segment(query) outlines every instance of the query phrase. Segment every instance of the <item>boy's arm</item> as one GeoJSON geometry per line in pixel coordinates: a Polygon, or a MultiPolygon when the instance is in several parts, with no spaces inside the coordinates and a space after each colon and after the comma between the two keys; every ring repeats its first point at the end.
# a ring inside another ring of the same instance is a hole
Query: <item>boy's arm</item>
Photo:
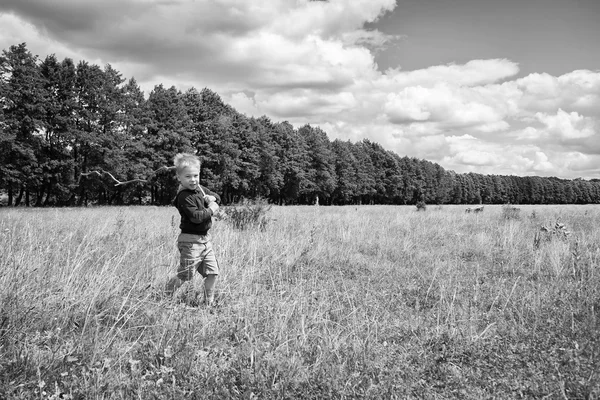
{"type": "Polygon", "coordinates": [[[203,186],[202,187],[202,188],[205,194],[211,196],[215,197],[216,200],[215,201],[220,204],[221,203],[221,199],[219,195],[218,194],[203,186]]]}
{"type": "Polygon", "coordinates": [[[199,224],[204,222],[210,219],[213,214],[213,210],[209,208],[200,208],[196,202],[193,195],[187,195],[183,199],[179,198],[179,204],[180,208],[186,215],[192,223],[199,224]]]}

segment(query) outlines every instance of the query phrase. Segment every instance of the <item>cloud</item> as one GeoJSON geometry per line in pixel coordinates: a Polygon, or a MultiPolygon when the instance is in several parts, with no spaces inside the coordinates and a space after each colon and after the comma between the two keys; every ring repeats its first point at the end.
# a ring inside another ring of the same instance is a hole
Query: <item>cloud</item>
{"type": "Polygon", "coordinates": [[[420,86],[404,88],[401,93],[392,93],[388,94],[388,100],[384,106],[384,109],[388,115],[391,122],[400,124],[417,121],[425,121],[431,118],[431,113],[428,109],[426,102],[431,98],[429,90],[420,86]]]}
{"type": "Polygon", "coordinates": [[[594,123],[593,119],[584,117],[576,112],[568,113],[559,108],[555,116],[539,112],[535,114],[539,121],[545,125],[549,133],[559,138],[568,140],[573,139],[588,138],[595,135],[594,123]]]}
{"type": "MultiPolygon", "coordinates": [[[[350,83],[356,75],[372,75],[375,69],[373,58],[368,50],[349,41],[349,34],[363,33],[354,40],[368,36],[362,29],[363,23],[376,20],[382,13],[395,7],[395,0],[350,1],[346,0],[323,2],[276,0],[268,2],[240,0],[183,0],[161,1],[139,0],[113,0],[97,3],[50,0],[6,0],[0,7],[0,12],[8,12],[31,24],[47,38],[60,42],[66,42],[84,57],[90,53],[108,61],[150,66],[140,81],[152,81],[159,76],[174,76],[183,81],[195,80],[213,83],[216,89],[234,89],[242,77],[245,85],[258,88],[287,87],[315,87],[340,88],[350,83]]],[[[378,32],[369,35],[381,41],[386,37],[378,32]]]]}
{"type": "Polygon", "coordinates": [[[549,161],[548,157],[544,152],[540,151],[536,151],[533,158],[534,162],[532,169],[537,172],[544,172],[546,173],[551,172],[555,169],[555,165],[554,165],[549,161]]]}
{"type": "Polygon", "coordinates": [[[340,92],[325,94],[318,97],[313,96],[311,91],[307,90],[299,89],[283,93],[279,93],[269,96],[258,96],[257,101],[261,108],[283,119],[300,115],[311,116],[320,114],[327,115],[334,115],[344,110],[349,110],[355,107],[356,102],[352,93],[348,92],[340,92]]]}
{"type": "Polygon", "coordinates": [[[482,166],[492,166],[496,165],[501,161],[497,155],[493,153],[481,151],[473,150],[468,150],[460,153],[455,159],[459,162],[463,164],[479,167],[482,166]]]}
{"type": "Polygon", "coordinates": [[[4,0],[0,5],[0,44],[5,48],[25,41],[32,52],[42,57],[54,53],[60,58],[67,57],[101,65],[109,63],[127,78],[134,76],[147,94],[157,83],[182,89],[210,87],[239,111],[251,116],[266,115],[276,121],[287,120],[297,126],[307,123],[321,126],[331,138],[356,141],[367,138],[401,155],[428,159],[458,172],[553,175],[564,177],[597,177],[600,148],[600,71],[577,70],[558,76],[545,73],[533,73],[520,77],[518,60],[495,58],[440,65],[409,71],[392,68],[381,72],[375,61],[375,54],[401,40],[403,35],[390,35],[375,29],[367,29],[383,15],[395,10],[396,0],[339,0],[319,1],[295,0],[109,0],[98,3],[75,0],[4,0]]]}
{"type": "Polygon", "coordinates": [[[578,112],[596,116],[600,116],[600,71],[578,70],[556,77],[546,74],[532,74],[511,83],[523,93],[520,102],[521,107],[532,112],[554,112],[559,108],[569,112],[578,112]]]}
{"type": "Polygon", "coordinates": [[[385,34],[379,31],[369,31],[362,29],[358,29],[353,31],[345,33],[341,36],[343,43],[350,45],[359,45],[364,46],[375,52],[378,52],[386,49],[404,39],[406,37],[402,35],[391,35],[385,34]]]}
{"type": "Polygon", "coordinates": [[[410,86],[433,86],[441,82],[459,87],[464,86],[480,86],[500,81],[511,77],[515,75],[519,72],[518,64],[506,59],[491,59],[489,60],[473,60],[461,65],[453,64],[434,66],[428,68],[412,71],[403,71],[396,69],[391,69],[385,72],[387,79],[382,80],[383,84],[399,88],[410,86]]]}
{"type": "Polygon", "coordinates": [[[502,121],[503,113],[492,105],[488,105],[489,101],[485,97],[473,90],[451,86],[446,83],[439,83],[429,89],[419,86],[408,87],[397,93],[388,94],[384,109],[392,123],[401,124],[422,121],[430,121],[438,123],[441,128],[464,127],[473,127],[488,132],[506,128],[507,124],[502,121]]]}
{"type": "Polygon", "coordinates": [[[569,154],[567,158],[568,160],[567,165],[568,169],[573,171],[581,173],[583,175],[593,175],[600,176],[600,155],[587,155],[575,152],[569,154]]]}
{"type": "MultiPolygon", "coordinates": [[[[395,0],[335,0],[323,2],[317,1],[302,1],[278,0],[279,8],[270,15],[271,25],[274,31],[282,35],[300,38],[309,35],[318,35],[326,39],[338,38],[361,29],[366,22],[373,22],[385,12],[393,10],[396,5],[395,0]]],[[[245,2],[240,0],[240,4],[245,2]]]]}
{"type": "Polygon", "coordinates": [[[548,157],[539,147],[532,145],[497,144],[483,141],[469,135],[448,137],[449,145],[449,150],[443,158],[444,163],[451,169],[459,171],[501,175],[509,175],[513,174],[522,175],[551,175],[557,166],[550,163],[548,157]]]}
{"type": "Polygon", "coordinates": [[[477,86],[463,86],[445,82],[425,87],[419,85],[409,86],[396,92],[387,94],[384,110],[390,122],[406,127],[398,134],[406,138],[413,138],[413,145],[409,147],[420,154],[432,155],[437,153],[429,146],[421,148],[418,141],[424,135],[422,127],[427,126],[431,135],[445,134],[446,143],[440,143],[438,157],[433,159],[450,169],[483,173],[557,176],[570,177],[581,176],[581,172],[577,170],[583,161],[569,163],[568,160],[588,160],[600,155],[600,121],[595,103],[600,91],[600,72],[584,71],[576,71],[556,77],[546,74],[532,74],[519,79],[477,86]]]}
{"type": "Polygon", "coordinates": [[[239,112],[248,116],[256,116],[260,113],[260,109],[258,108],[253,95],[243,92],[237,92],[231,94],[227,96],[222,97],[225,102],[229,104],[239,112]]]}

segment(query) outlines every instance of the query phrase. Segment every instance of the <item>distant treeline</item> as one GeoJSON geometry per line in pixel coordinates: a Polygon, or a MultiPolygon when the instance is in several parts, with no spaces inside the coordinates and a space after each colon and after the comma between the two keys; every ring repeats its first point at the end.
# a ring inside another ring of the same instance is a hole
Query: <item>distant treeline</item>
{"type": "Polygon", "coordinates": [[[306,125],[297,129],[287,122],[275,122],[266,117],[247,117],[222,101],[218,94],[206,88],[200,91],[192,88],[183,93],[173,87],[154,86],[147,99],[134,79],[126,80],[108,64],[104,68],[81,61],[76,66],[71,59],[58,60],[53,54],[42,60],[31,54],[24,43],[3,50],[0,65],[0,194],[5,205],[48,206],[103,204],[167,204],[174,195],[177,185],[173,171],[154,171],[171,164],[176,152],[196,152],[202,159],[201,180],[229,203],[245,198],[265,198],[276,204],[313,204],[318,197],[320,204],[414,204],[420,201],[431,204],[511,203],[515,204],[576,203],[600,203],[600,181],[455,173],[429,161],[400,156],[367,139],[356,143],[337,140],[331,141],[322,129],[306,125]],[[115,182],[105,171],[122,181],[143,179],[147,181],[115,186],[115,182]],[[96,170],[102,174],[82,175],[96,170]]]}

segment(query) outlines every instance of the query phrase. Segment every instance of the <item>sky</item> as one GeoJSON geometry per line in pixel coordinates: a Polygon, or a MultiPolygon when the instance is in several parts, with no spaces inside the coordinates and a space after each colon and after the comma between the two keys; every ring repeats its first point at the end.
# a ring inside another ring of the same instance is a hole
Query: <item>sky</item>
{"type": "Polygon", "coordinates": [[[596,0],[263,0],[2,0],[0,7],[0,50],[25,42],[29,50],[43,59],[50,54],[103,66],[109,64],[127,79],[134,77],[147,95],[159,84],[181,90],[209,88],[239,112],[256,117],[265,115],[275,122],[287,121],[298,128],[307,123],[325,130],[331,140],[374,141],[396,154],[432,161],[449,170],[487,174],[591,179],[600,177],[600,1],[596,0]]]}

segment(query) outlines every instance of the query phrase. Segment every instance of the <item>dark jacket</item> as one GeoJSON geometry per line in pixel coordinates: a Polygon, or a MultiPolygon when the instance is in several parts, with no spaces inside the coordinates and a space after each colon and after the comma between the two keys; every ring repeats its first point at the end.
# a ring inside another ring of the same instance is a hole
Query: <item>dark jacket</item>
{"type": "MultiPolygon", "coordinates": [[[[208,203],[204,200],[202,191],[199,189],[194,190],[182,189],[178,193],[174,200],[174,204],[177,208],[181,216],[180,228],[182,233],[201,235],[206,235],[212,224],[212,210],[208,207],[208,203]]],[[[211,195],[215,197],[218,204],[221,201],[219,195],[211,191],[202,185],[201,187],[206,195],[211,195]]]]}

